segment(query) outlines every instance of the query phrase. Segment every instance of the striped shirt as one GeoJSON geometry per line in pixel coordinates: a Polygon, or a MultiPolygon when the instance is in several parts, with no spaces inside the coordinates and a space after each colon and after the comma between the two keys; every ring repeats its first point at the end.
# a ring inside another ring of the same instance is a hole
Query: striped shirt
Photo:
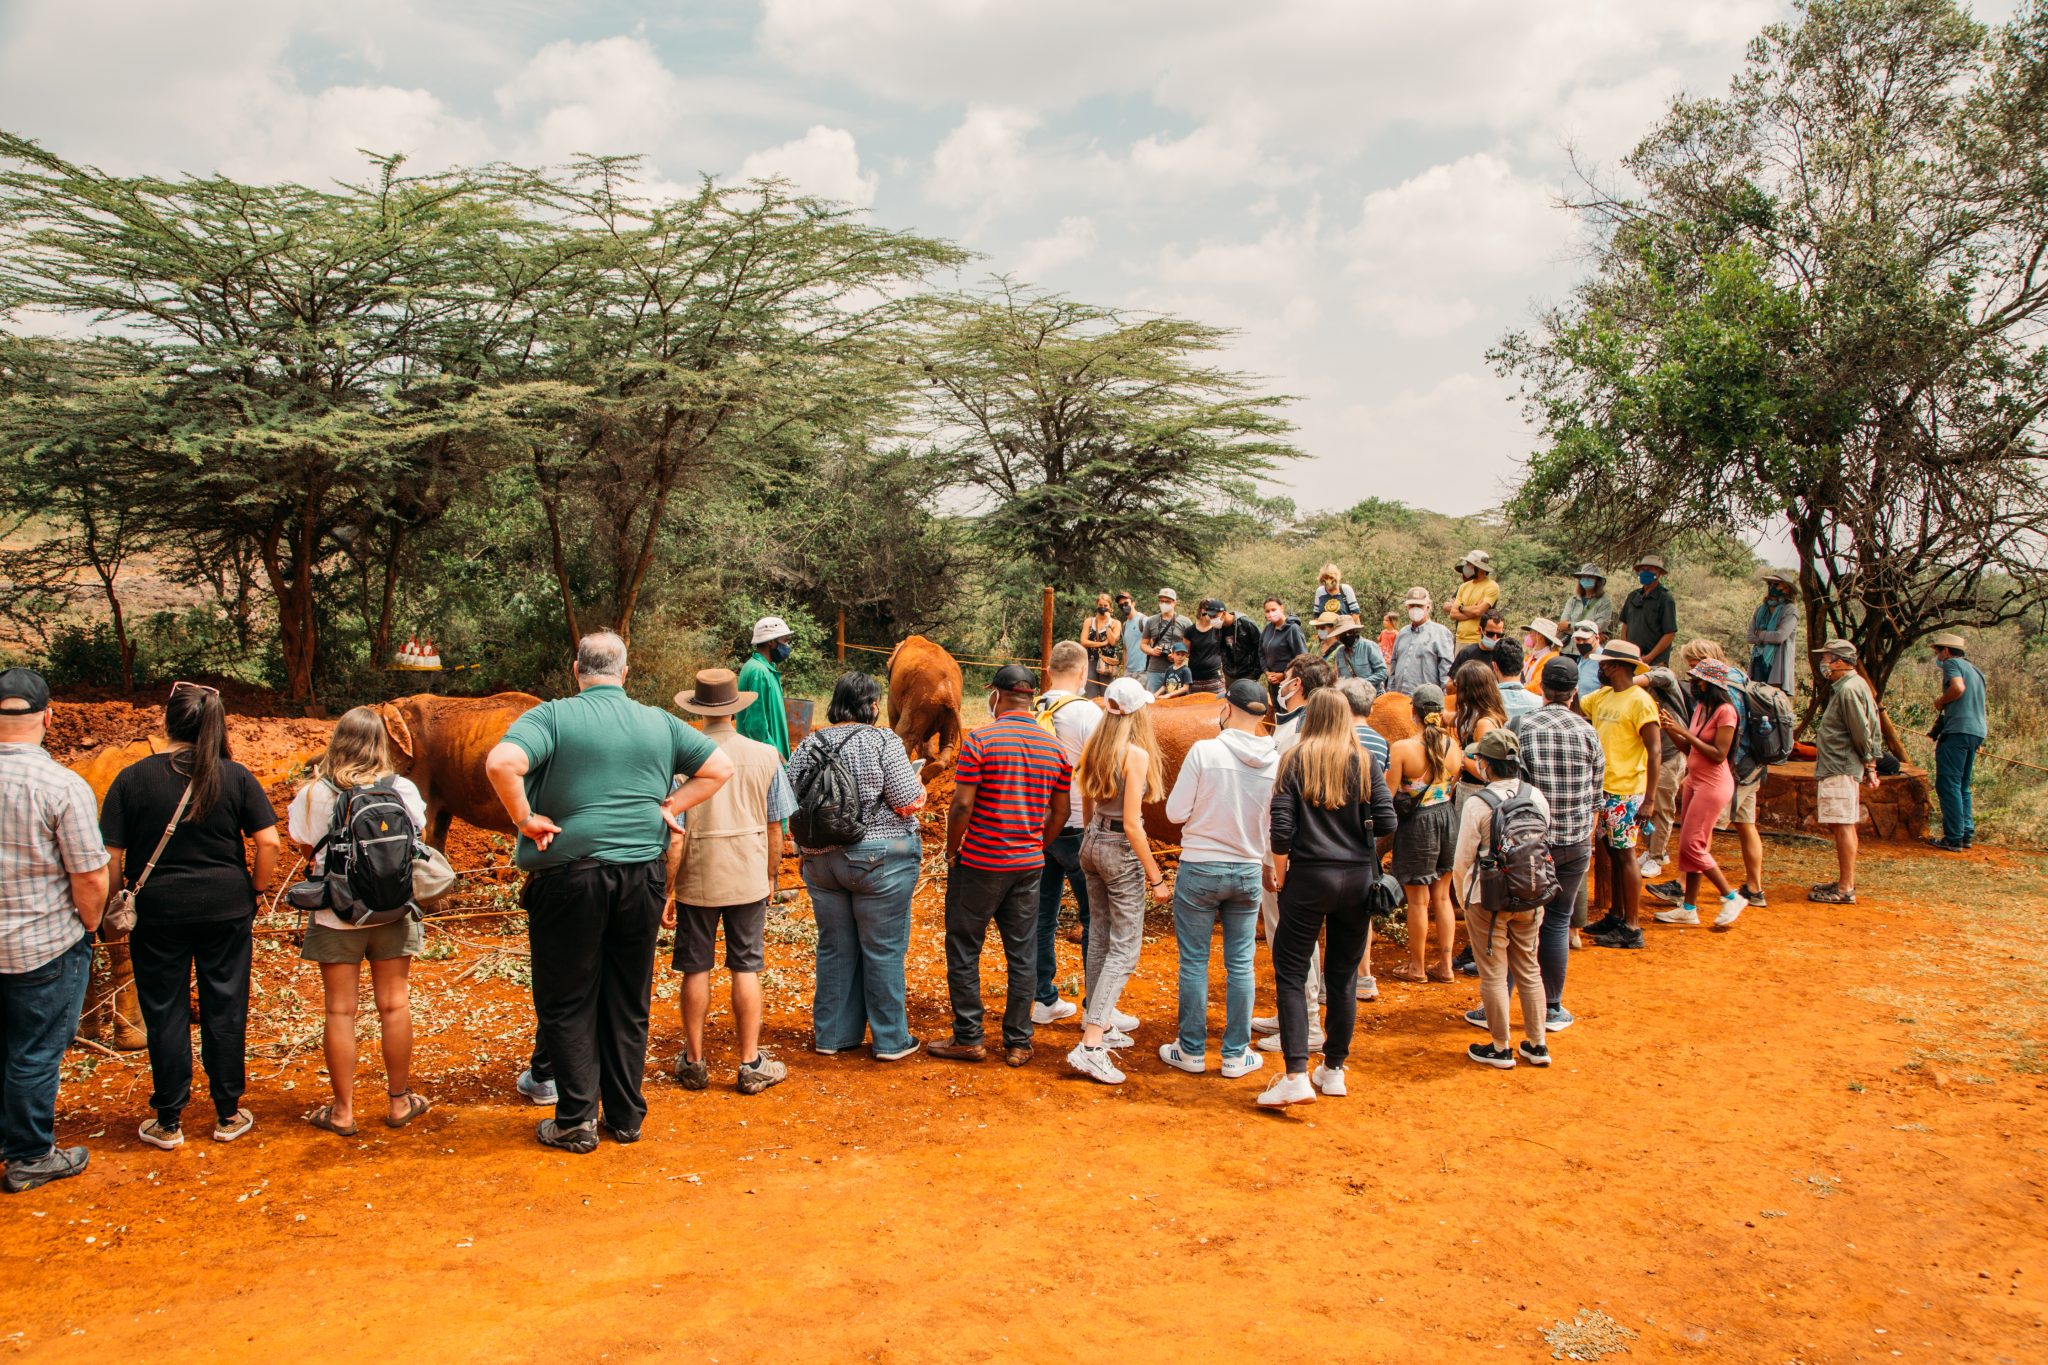
{"type": "Polygon", "coordinates": [[[1591,837],[1604,768],[1603,750],[1593,726],[1583,717],[1562,706],[1546,705],[1513,719],[1508,728],[1520,741],[1522,767],[1532,784],[1544,794],[1550,809],[1549,843],[1560,845],[1582,843],[1591,837]]]}
{"type": "Polygon", "coordinates": [[[1390,747],[1384,737],[1367,722],[1354,722],[1354,732],[1359,742],[1376,760],[1379,769],[1383,774],[1390,765],[1390,747]]]}
{"type": "Polygon", "coordinates": [[[956,783],[977,785],[975,802],[958,856],[962,865],[986,871],[1023,871],[1043,865],[1043,829],[1052,796],[1072,784],[1073,765],[1061,744],[1026,711],[1005,713],[969,733],[960,746],[955,775],[956,783]]]}
{"type": "Polygon", "coordinates": [[[96,802],[85,780],[57,763],[38,743],[0,743],[0,973],[17,974],[40,968],[74,946],[85,933],[72,898],[69,875],[102,869],[110,860],[98,831],[96,802]]]}

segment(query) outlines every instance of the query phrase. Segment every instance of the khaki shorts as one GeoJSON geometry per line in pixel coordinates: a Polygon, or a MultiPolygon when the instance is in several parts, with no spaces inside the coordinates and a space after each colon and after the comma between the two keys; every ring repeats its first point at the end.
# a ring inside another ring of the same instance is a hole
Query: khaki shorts
{"type": "Polygon", "coordinates": [[[1763,781],[1763,769],[1755,779],[1738,785],[1716,825],[1716,830],[1727,830],[1733,824],[1752,825],[1756,823],[1757,798],[1763,781]]]}
{"type": "Polygon", "coordinates": [[[1860,819],[1859,793],[1859,778],[1851,775],[1837,775],[1819,779],[1817,786],[1817,821],[1824,825],[1855,825],[1860,819]]]}
{"type": "Polygon", "coordinates": [[[356,929],[339,929],[311,922],[306,927],[300,960],[328,964],[356,964],[366,959],[373,962],[417,956],[423,946],[423,928],[420,920],[411,914],[376,927],[356,929]]]}

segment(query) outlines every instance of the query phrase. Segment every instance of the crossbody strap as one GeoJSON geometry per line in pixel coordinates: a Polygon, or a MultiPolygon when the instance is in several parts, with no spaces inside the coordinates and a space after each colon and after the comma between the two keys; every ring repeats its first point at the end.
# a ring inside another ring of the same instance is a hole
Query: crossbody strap
{"type": "Polygon", "coordinates": [[[193,784],[189,781],[178,802],[172,817],[149,860],[133,887],[134,894],[139,895],[154,869],[187,808],[191,795],[193,784]]]}

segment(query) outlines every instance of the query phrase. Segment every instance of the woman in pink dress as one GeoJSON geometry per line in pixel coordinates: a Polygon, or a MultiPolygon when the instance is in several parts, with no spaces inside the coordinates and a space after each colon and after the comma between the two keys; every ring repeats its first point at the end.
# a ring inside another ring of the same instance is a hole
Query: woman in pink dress
{"type": "Polygon", "coordinates": [[[1689,671],[1695,703],[1689,727],[1668,711],[1661,712],[1660,723],[1665,733],[1687,756],[1687,770],[1680,792],[1679,849],[1678,862],[1683,878],[1683,905],[1655,914],[1659,923],[1697,925],[1699,921],[1696,897],[1702,875],[1722,896],[1712,927],[1717,931],[1728,931],[1747,907],[1747,900],[1732,887],[1714,859],[1711,844],[1715,823],[1728,806],[1737,784],[1729,760],[1739,720],[1729,692],[1730,672],[1725,660],[1702,659],[1689,671]]]}

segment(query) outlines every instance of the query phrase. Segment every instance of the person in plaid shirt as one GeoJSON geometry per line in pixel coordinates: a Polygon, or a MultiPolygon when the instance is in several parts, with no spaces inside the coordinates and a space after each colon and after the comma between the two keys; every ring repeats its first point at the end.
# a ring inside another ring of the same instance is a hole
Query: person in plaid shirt
{"type": "Polygon", "coordinates": [[[83,779],[57,764],[43,748],[50,698],[44,679],[30,669],[16,668],[0,673],[0,1154],[5,1160],[4,1189],[17,1193],[81,1172],[88,1162],[87,1148],[55,1146],[54,1112],[61,1060],[77,1028],[89,976],[93,931],[98,925],[107,899],[109,856],[99,835],[95,798],[83,779]]]}
{"type": "Polygon", "coordinates": [[[1515,719],[1508,727],[1520,741],[1522,771],[1544,795],[1552,813],[1548,840],[1556,870],[1557,891],[1545,909],[1537,955],[1546,993],[1546,1032],[1568,1028],[1574,1020],[1562,1003],[1573,916],[1590,863],[1595,812],[1601,790],[1605,759],[1594,727],[1571,707],[1579,679],[1576,664],[1564,658],[1553,658],[1539,675],[1544,705],[1515,719]]]}

